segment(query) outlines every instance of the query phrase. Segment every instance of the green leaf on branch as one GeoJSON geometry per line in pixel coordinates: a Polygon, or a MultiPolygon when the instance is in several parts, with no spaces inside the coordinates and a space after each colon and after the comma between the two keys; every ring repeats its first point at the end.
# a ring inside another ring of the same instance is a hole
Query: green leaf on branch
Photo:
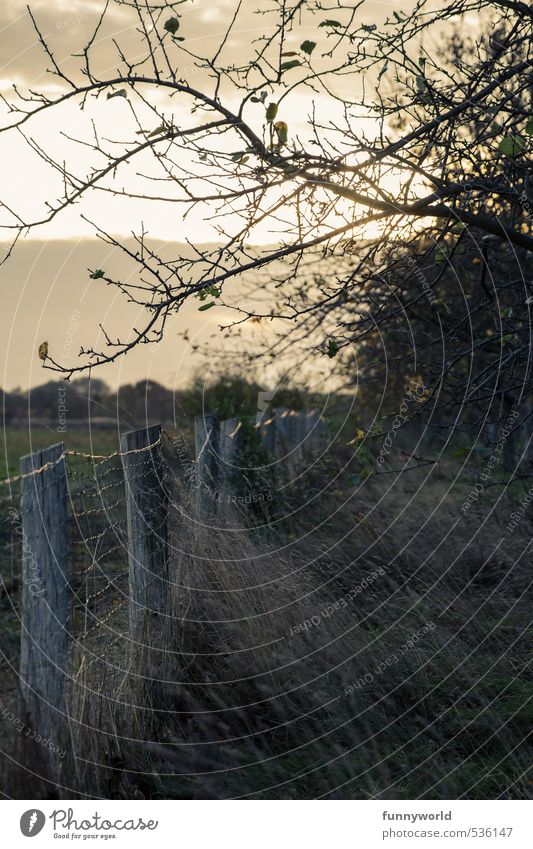
{"type": "Polygon", "coordinates": [[[171,35],[175,35],[175,33],[179,30],[180,24],[179,19],[175,17],[171,17],[165,22],[164,27],[165,31],[169,32],[171,35]]]}
{"type": "Polygon", "coordinates": [[[152,138],[153,137],[161,134],[165,132],[166,132],[167,128],[165,125],[162,125],[157,128],[148,134],[148,138],[152,138]]]}
{"type": "Polygon", "coordinates": [[[199,307],[199,311],[206,311],[213,307],[214,306],[216,306],[216,304],[213,300],[212,302],[203,305],[199,307]]]}
{"type": "Polygon", "coordinates": [[[377,25],[375,24],[368,25],[362,24],[362,29],[367,32],[373,32],[377,29],[377,25]]]}
{"type": "Polygon", "coordinates": [[[221,293],[221,288],[215,285],[207,287],[199,292],[197,296],[202,302],[208,297],[219,297],[221,293]]]}
{"type": "Polygon", "coordinates": [[[309,40],[305,40],[300,46],[300,49],[305,53],[308,55],[311,55],[317,46],[315,42],[309,40]]]}
{"type": "Polygon", "coordinates": [[[125,88],[119,90],[107,93],[107,98],[108,100],[115,97],[120,97],[127,98],[127,92],[125,88]]]}
{"type": "Polygon", "coordinates": [[[338,28],[342,27],[342,23],[338,21],[330,19],[327,19],[319,24],[319,28],[326,27],[331,27],[338,28]]]}
{"type": "Polygon", "coordinates": [[[498,147],[499,151],[506,156],[513,157],[519,156],[525,150],[526,144],[523,136],[514,134],[516,135],[508,136],[502,139],[498,147]]]}
{"type": "Polygon", "coordinates": [[[526,126],[525,131],[528,136],[532,136],[533,134],[533,117],[530,117],[526,126]]]}
{"type": "Polygon", "coordinates": [[[338,343],[333,339],[328,340],[327,356],[330,358],[335,358],[339,350],[338,343]]]}
{"type": "Polygon", "coordinates": [[[295,59],[297,60],[292,60],[288,62],[285,62],[280,65],[280,70],[282,71],[286,71],[296,67],[301,66],[301,64],[300,60],[295,59]]]}
{"type": "Polygon", "coordinates": [[[90,275],[90,279],[97,280],[95,279],[100,279],[104,277],[105,273],[102,269],[98,269],[91,274],[90,275]]]}
{"type": "Polygon", "coordinates": [[[276,118],[278,111],[278,104],[274,103],[270,103],[266,111],[266,120],[271,123],[276,118]]]}

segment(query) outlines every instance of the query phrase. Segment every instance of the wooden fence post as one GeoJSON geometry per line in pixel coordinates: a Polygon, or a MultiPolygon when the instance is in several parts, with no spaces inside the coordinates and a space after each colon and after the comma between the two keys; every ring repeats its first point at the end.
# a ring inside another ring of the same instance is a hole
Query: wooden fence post
{"type": "Polygon", "coordinates": [[[220,423],[220,465],[221,481],[220,494],[222,512],[225,516],[235,520],[235,508],[241,504],[246,491],[246,485],[245,472],[239,464],[241,459],[240,453],[243,447],[243,435],[242,422],[235,418],[220,423]]]}
{"type": "Polygon", "coordinates": [[[294,450],[297,444],[295,437],[295,417],[297,414],[286,408],[275,408],[274,413],[275,447],[275,456],[279,459],[284,458],[288,466],[292,468],[294,465],[294,450]]]}
{"type": "Polygon", "coordinates": [[[274,414],[272,413],[267,419],[263,420],[257,425],[261,441],[267,452],[273,457],[275,456],[276,432],[276,419],[274,414]]]}
{"type": "Polygon", "coordinates": [[[220,460],[221,482],[221,496],[226,507],[230,502],[232,496],[241,496],[244,489],[242,478],[242,473],[238,466],[239,451],[241,444],[242,425],[236,418],[220,422],[220,460]]]}
{"type": "Polygon", "coordinates": [[[67,549],[68,491],[64,449],[62,443],[20,458],[21,475],[29,475],[22,480],[22,524],[23,534],[20,679],[21,708],[26,724],[23,733],[23,763],[42,763],[45,772],[51,780],[58,781],[69,738],[66,704],[66,684],[69,673],[69,620],[70,590],[67,549]]]}
{"type": "Polygon", "coordinates": [[[167,525],[168,494],[163,481],[163,464],[161,452],[161,425],[156,425],[123,434],[120,443],[125,480],[127,508],[129,575],[129,611],[130,635],[133,643],[142,643],[146,637],[150,645],[168,631],[169,622],[168,616],[169,608],[167,525]]]}
{"type": "Polygon", "coordinates": [[[306,414],[306,443],[305,447],[307,451],[317,454],[322,452],[325,434],[325,426],[319,410],[312,410],[306,414]]]}
{"type": "Polygon", "coordinates": [[[216,512],[216,504],[219,497],[220,483],[220,423],[217,414],[207,414],[195,418],[196,485],[197,522],[200,524],[214,516],[216,512]]]}

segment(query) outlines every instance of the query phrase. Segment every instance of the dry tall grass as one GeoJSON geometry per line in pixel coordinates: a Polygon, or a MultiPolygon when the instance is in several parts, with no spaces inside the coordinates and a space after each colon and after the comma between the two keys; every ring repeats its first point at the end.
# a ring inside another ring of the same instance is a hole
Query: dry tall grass
{"type": "MultiPolygon", "coordinates": [[[[38,754],[21,762],[18,736],[4,716],[2,722],[3,792],[10,797],[187,798],[522,798],[532,796],[527,770],[531,762],[530,609],[531,584],[529,558],[533,525],[527,512],[511,534],[506,528],[518,492],[490,486],[465,514],[460,508],[471,488],[452,459],[401,475],[383,474],[354,485],[349,479],[353,458],[340,450],[309,466],[265,512],[248,513],[220,506],[212,527],[196,527],[193,506],[177,487],[171,513],[170,620],[161,622],[160,638],[139,647],[129,644],[125,615],[116,617],[100,649],[96,638],[73,654],[69,706],[72,752],[62,764],[61,787],[42,779],[38,754]]],[[[6,689],[2,706],[16,705],[16,692],[6,689]]],[[[14,643],[11,630],[2,646],[14,643]]]]}
{"type": "Polygon", "coordinates": [[[437,466],[399,477],[371,478],[355,489],[346,486],[340,476],[318,467],[286,494],[285,515],[264,529],[248,529],[230,516],[216,528],[194,528],[187,503],[176,504],[171,569],[173,612],[172,636],[160,647],[109,656],[79,680],[72,696],[72,729],[76,758],[67,771],[63,793],[128,798],[523,798],[532,795],[527,773],[532,753],[527,741],[532,719],[528,645],[530,636],[530,522],[526,516],[512,535],[503,540],[509,505],[491,498],[463,515],[461,490],[437,466]],[[318,497],[325,480],[329,489],[318,497]]]}

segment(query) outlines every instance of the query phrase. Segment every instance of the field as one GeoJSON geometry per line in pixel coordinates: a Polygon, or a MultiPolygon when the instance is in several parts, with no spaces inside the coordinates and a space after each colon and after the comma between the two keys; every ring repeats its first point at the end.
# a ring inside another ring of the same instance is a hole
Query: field
{"type": "Polygon", "coordinates": [[[59,442],[64,442],[67,449],[79,451],[86,453],[107,455],[117,450],[119,441],[117,430],[113,428],[95,428],[90,430],[86,427],[69,427],[65,433],[58,433],[55,428],[42,426],[28,426],[24,427],[10,426],[5,426],[3,430],[2,450],[0,457],[0,479],[19,474],[19,459],[26,454],[46,448],[59,442]]]}

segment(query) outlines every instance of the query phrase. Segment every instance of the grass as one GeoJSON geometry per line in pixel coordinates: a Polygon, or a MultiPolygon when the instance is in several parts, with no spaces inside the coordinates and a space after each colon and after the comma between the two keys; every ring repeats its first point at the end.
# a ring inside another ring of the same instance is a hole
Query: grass
{"type": "Polygon", "coordinates": [[[90,643],[77,655],[70,695],[70,724],[75,756],[65,764],[64,791],[43,784],[30,788],[28,773],[4,774],[11,794],[23,797],[92,795],[103,798],[299,798],[366,799],[530,798],[532,691],[530,674],[531,584],[528,552],[533,529],[527,514],[511,536],[504,532],[513,501],[505,495],[498,504],[488,492],[464,515],[460,507],[478,470],[469,469],[463,481],[453,482],[461,465],[456,458],[400,476],[369,477],[351,485],[359,461],[339,447],[285,491],[283,516],[274,516],[268,528],[243,522],[243,515],[227,513],[216,529],[196,529],[189,518],[193,509],[181,487],[171,509],[170,604],[173,617],[171,631],[154,631],[151,644],[129,651],[124,620],[116,619],[117,642],[107,649],[109,634],[90,643]]]}
{"type": "Polygon", "coordinates": [[[58,433],[54,427],[46,427],[42,426],[27,428],[23,428],[15,426],[6,426],[3,430],[3,443],[0,458],[0,479],[19,474],[19,461],[21,457],[29,453],[41,450],[59,442],[64,442],[67,449],[79,451],[86,453],[107,455],[118,449],[118,434],[116,428],[67,428],[66,433],[58,433]]]}

